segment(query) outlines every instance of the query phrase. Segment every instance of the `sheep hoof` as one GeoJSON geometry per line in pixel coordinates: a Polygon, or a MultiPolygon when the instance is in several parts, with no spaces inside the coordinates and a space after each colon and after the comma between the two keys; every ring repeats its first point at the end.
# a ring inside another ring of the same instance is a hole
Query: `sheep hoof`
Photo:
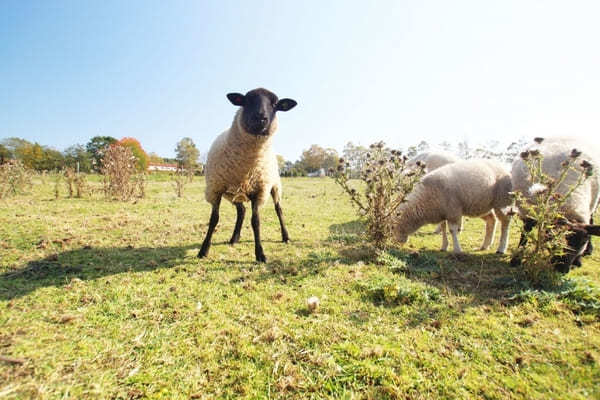
{"type": "Polygon", "coordinates": [[[503,255],[505,252],[503,251],[497,250],[496,253],[497,254],[503,255]]]}
{"type": "Polygon", "coordinates": [[[239,242],[240,238],[238,237],[234,237],[230,239],[229,244],[232,245],[233,245],[239,242]]]}
{"type": "Polygon", "coordinates": [[[517,267],[521,265],[521,259],[518,257],[513,257],[510,261],[510,266],[513,267],[517,267]]]}
{"type": "Polygon", "coordinates": [[[197,258],[202,258],[206,257],[207,253],[207,252],[201,250],[201,252],[200,250],[197,256],[197,258]]]}
{"type": "Polygon", "coordinates": [[[263,254],[257,254],[256,257],[256,261],[259,262],[266,263],[267,259],[266,261],[266,256],[263,254]]]}
{"type": "Polygon", "coordinates": [[[289,238],[286,238],[282,239],[282,242],[288,244],[286,243],[290,243],[290,239],[289,238]]]}

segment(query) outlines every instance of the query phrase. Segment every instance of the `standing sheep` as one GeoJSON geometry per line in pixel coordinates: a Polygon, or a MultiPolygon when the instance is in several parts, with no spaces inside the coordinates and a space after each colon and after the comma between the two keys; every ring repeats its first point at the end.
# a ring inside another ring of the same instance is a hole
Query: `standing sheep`
{"type": "MultiPolygon", "coordinates": [[[[511,191],[511,180],[509,172],[498,162],[484,159],[461,161],[444,166],[424,176],[407,197],[406,202],[401,205],[398,210],[399,214],[396,219],[394,233],[397,240],[401,243],[405,243],[409,235],[413,233],[425,224],[438,223],[442,221],[447,221],[453,240],[453,248],[455,253],[462,252],[458,239],[458,233],[462,216],[480,216],[489,214],[492,209],[501,222],[501,238],[497,253],[504,253],[507,247],[510,218],[506,210],[511,203],[509,192],[511,191]]],[[[486,224],[486,233],[482,248],[488,248],[493,239],[495,224],[495,222],[486,224]]],[[[443,229],[442,250],[446,250],[448,245],[446,230],[443,229]]]]}
{"type": "MultiPolygon", "coordinates": [[[[561,208],[561,213],[568,220],[571,232],[567,236],[567,245],[564,249],[564,254],[554,259],[553,263],[557,271],[565,273],[569,271],[572,265],[581,266],[581,256],[591,254],[592,248],[590,235],[600,235],[600,225],[593,225],[593,215],[597,208],[600,200],[600,178],[597,171],[600,164],[600,150],[596,144],[579,139],[569,138],[537,138],[535,143],[528,146],[524,151],[538,150],[543,158],[542,171],[550,177],[557,179],[562,168],[561,164],[572,156],[572,152],[582,151],[578,159],[588,161],[594,167],[594,174],[573,192],[561,208]]],[[[512,181],[513,189],[520,192],[527,198],[532,198],[532,186],[528,170],[524,160],[518,157],[512,164],[512,181]]],[[[565,179],[555,190],[564,196],[577,180],[579,174],[574,171],[569,171],[565,179]]],[[[535,220],[528,217],[522,208],[518,208],[526,232],[531,231],[536,224],[535,220]]],[[[522,233],[519,246],[525,245],[527,241],[526,236],[522,233]]],[[[513,266],[519,265],[521,260],[516,257],[510,261],[513,266]]],[[[579,169],[584,168],[578,165],[579,169]]]]}
{"type": "Polygon", "coordinates": [[[197,257],[202,258],[208,254],[213,233],[219,219],[219,208],[222,196],[235,205],[237,212],[237,217],[234,231],[229,243],[234,244],[238,242],[245,214],[244,202],[250,201],[252,209],[251,223],[254,235],[256,261],[266,262],[260,238],[260,226],[259,209],[271,194],[282,232],[282,241],[288,243],[289,237],[284,222],[280,203],[282,190],[276,157],[271,145],[278,126],[276,111],[288,111],[297,105],[296,101],[289,99],[280,99],[273,93],[261,87],[250,91],[245,95],[238,93],[230,93],[226,96],[232,104],[241,107],[236,113],[231,127],[216,138],[209,151],[205,168],[206,184],[205,197],[212,207],[208,230],[200,251],[197,257]]]}
{"type": "MultiPolygon", "coordinates": [[[[407,161],[408,170],[410,171],[419,161],[425,164],[425,169],[427,173],[431,172],[445,165],[461,161],[462,159],[452,153],[445,151],[437,151],[433,152],[427,152],[421,153],[407,161]]],[[[487,250],[493,241],[493,236],[495,232],[495,228],[497,221],[497,219],[492,209],[488,214],[481,216],[486,224],[486,234],[489,229],[492,229],[492,237],[487,246],[482,247],[481,250],[487,250]]],[[[446,229],[447,223],[444,221],[436,227],[435,233],[442,233],[444,242],[447,242],[446,229]]],[[[462,231],[463,222],[461,217],[459,231],[462,231]]]]}

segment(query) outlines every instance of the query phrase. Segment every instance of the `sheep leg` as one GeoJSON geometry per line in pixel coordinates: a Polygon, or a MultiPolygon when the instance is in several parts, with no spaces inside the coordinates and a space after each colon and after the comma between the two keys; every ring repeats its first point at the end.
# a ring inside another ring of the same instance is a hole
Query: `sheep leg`
{"type": "Polygon", "coordinates": [[[237,216],[234,231],[230,240],[228,244],[232,245],[239,242],[240,238],[241,230],[245,216],[246,207],[241,203],[235,203],[236,210],[237,212],[237,216]]]}
{"type": "Polygon", "coordinates": [[[496,216],[500,219],[501,225],[501,233],[500,242],[498,248],[496,252],[498,254],[505,254],[508,244],[508,240],[509,230],[511,220],[511,216],[505,213],[500,210],[495,210],[496,216]]]}
{"type": "Polygon", "coordinates": [[[289,235],[285,225],[281,207],[280,202],[279,193],[274,186],[271,191],[271,195],[275,206],[275,210],[279,220],[282,236],[282,242],[287,243],[289,242],[289,235]]]}
{"type": "MultiPolygon", "coordinates": [[[[583,256],[587,256],[592,255],[593,251],[592,238],[590,237],[588,241],[587,245],[583,253],[583,256]]],[[[594,224],[593,215],[590,219],[590,225],[592,225],[594,224]]]]}
{"type": "MultiPolygon", "coordinates": [[[[530,232],[534,228],[536,224],[536,220],[529,218],[523,218],[523,226],[524,232],[522,232],[519,241],[518,248],[524,247],[527,243],[527,238],[526,233],[530,232]]],[[[510,265],[514,267],[520,265],[521,261],[520,257],[516,256],[510,260],[510,265]]]]}
{"type": "Polygon", "coordinates": [[[490,247],[494,240],[496,225],[497,221],[495,215],[491,213],[489,213],[481,217],[486,223],[485,234],[484,240],[480,250],[486,250],[490,247]]]}
{"type": "Polygon", "coordinates": [[[207,233],[197,257],[201,258],[205,257],[208,253],[211,245],[212,236],[217,225],[219,220],[219,211],[221,196],[219,196],[216,201],[212,205],[212,209],[207,233]]]}
{"type": "Polygon", "coordinates": [[[254,235],[255,245],[255,253],[256,261],[261,262],[266,262],[266,259],[261,242],[260,233],[260,224],[259,205],[256,197],[252,197],[251,202],[252,210],[251,223],[254,235]]]}
{"type": "Polygon", "coordinates": [[[446,251],[448,247],[447,225],[447,223],[444,219],[438,226],[442,235],[442,242],[441,251],[446,251]]]}
{"type": "Polygon", "coordinates": [[[462,250],[460,246],[458,238],[458,234],[460,230],[460,219],[453,221],[449,220],[447,221],[453,240],[453,249],[454,253],[462,253],[462,250]]]}

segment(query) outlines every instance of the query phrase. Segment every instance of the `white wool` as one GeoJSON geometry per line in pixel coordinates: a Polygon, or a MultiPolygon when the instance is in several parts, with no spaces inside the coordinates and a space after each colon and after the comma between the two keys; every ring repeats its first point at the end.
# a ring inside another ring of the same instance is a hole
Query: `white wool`
{"type": "MultiPolygon", "coordinates": [[[[565,160],[569,160],[572,150],[576,149],[582,152],[576,161],[577,168],[582,169],[578,166],[584,159],[594,166],[594,175],[586,180],[584,184],[577,188],[567,200],[561,210],[566,218],[574,222],[589,223],[592,215],[598,207],[600,192],[600,153],[598,144],[579,138],[546,138],[540,143],[534,143],[523,150],[539,150],[543,158],[542,169],[544,173],[557,179],[561,170],[561,165],[565,160]]],[[[519,158],[512,163],[512,182],[514,191],[519,191],[528,197],[534,196],[530,190],[532,185],[527,167],[523,159],[519,158]]],[[[564,181],[556,190],[564,195],[576,181],[579,174],[571,170],[564,181]]],[[[524,210],[520,208],[520,212],[523,217],[524,210]]]]}
{"type": "Polygon", "coordinates": [[[279,199],[281,195],[281,184],[276,156],[272,148],[272,138],[278,126],[276,115],[271,124],[269,135],[263,136],[257,136],[246,133],[240,124],[242,108],[236,113],[231,127],[216,138],[209,151],[205,170],[206,180],[205,198],[210,204],[214,204],[220,193],[230,202],[247,202],[251,194],[255,194],[259,205],[263,204],[273,189],[275,193],[275,200],[279,199]]]}
{"type": "Polygon", "coordinates": [[[494,160],[482,159],[471,159],[448,164],[425,175],[408,196],[405,202],[398,209],[399,215],[396,219],[394,232],[397,239],[402,242],[411,234],[426,224],[437,223],[447,220],[451,227],[455,244],[454,251],[460,251],[455,232],[460,223],[461,216],[484,216],[493,210],[501,221],[503,226],[501,242],[498,251],[504,252],[507,243],[508,225],[510,218],[506,214],[505,210],[511,203],[510,195],[511,187],[510,174],[502,164],[494,160]]]}
{"type": "Polygon", "coordinates": [[[427,152],[421,153],[407,161],[406,164],[409,170],[413,169],[417,162],[418,161],[425,163],[426,168],[426,172],[430,172],[443,166],[452,163],[462,160],[460,158],[452,153],[444,151],[437,151],[435,152],[427,152]]]}

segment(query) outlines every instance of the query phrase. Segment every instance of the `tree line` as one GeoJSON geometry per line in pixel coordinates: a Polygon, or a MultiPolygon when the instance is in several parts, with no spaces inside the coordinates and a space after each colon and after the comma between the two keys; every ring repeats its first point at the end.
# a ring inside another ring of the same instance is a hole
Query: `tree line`
{"type": "Polygon", "coordinates": [[[26,168],[38,171],[50,171],[71,168],[85,173],[100,172],[102,165],[102,160],[105,149],[110,146],[122,146],[130,148],[132,153],[136,160],[136,166],[139,171],[144,171],[148,170],[149,163],[176,163],[180,169],[191,171],[201,171],[200,153],[196,146],[191,138],[182,138],[175,147],[176,157],[172,159],[161,157],[155,153],[148,154],[137,139],[129,137],[125,137],[119,140],[110,136],[93,136],[85,145],[79,144],[72,145],[63,151],[59,151],[48,146],[40,145],[37,141],[33,143],[21,138],[12,137],[0,140],[0,165],[5,163],[12,159],[21,161],[26,168]]]}

